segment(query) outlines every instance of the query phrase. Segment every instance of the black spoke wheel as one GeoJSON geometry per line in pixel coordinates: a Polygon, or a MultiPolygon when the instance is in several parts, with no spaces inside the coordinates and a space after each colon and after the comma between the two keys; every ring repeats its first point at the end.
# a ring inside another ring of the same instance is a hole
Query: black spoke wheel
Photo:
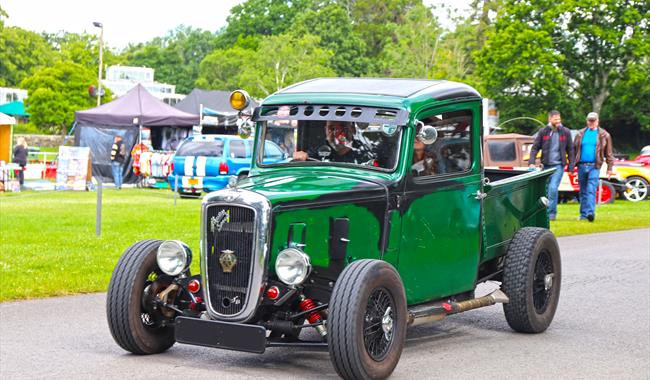
{"type": "Polygon", "coordinates": [[[407,312],[404,288],[398,273],[390,264],[377,260],[358,260],[346,267],[339,277],[334,287],[328,312],[329,316],[326,325],[328,329],[328,346],[331,360],[338,374],[345,379],[384,379],[392,373],[400,358],[406,335],[407,312]]]}
{"type": "Polygon", "coordinates": [[[364,344],[367,352],[375,361],[380,361],[385,357],[388,352],[393,340],[394,310],[395,307],[392,298],[386,289],[380,288],[373,291],[369,298],[364,319],[364,344]]]}
{"type": "Polygon", "coordinates": [[[109,328],[114,339],[123,349],[136,354],[151,354],[163,352],[175,343],[173,326],[164,326],[161,322],[168,316],[169,310],[154,307],[154,297],[171,283],[163,278],[156,262],[156,252],[162,241],[156,240],[145,240],[134,244],[126,250],[120,258],[110,280],[107,296],[107,317],[109,328]]]}
{"type": "Polygon", "coordinates": [[[549,252],[544,249],[537,258],[534,271],[533,286],[533,300],[535,311],[539,314],[543,314],[547,308],[552,294],[551,287],[554,275],[553,270],[553,264],[549,252]]]}
{"type": "Polygon", "coordinates": [[[536,333],[545,331],[552,321],[559,301],[561,278],[561,261],[559,247],[553,234],[548,229],[532,227],[526,227],[519,230],[515,235],[509,245],[505,260],[503,278],[502,289],[509,298],[509,302],[503,305],[505,316],[510,327],[519,332],[536,333]]]}

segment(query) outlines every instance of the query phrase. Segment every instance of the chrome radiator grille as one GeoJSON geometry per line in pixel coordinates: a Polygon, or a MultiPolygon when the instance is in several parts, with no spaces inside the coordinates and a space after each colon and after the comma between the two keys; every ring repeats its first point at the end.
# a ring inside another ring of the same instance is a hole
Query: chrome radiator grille
{"type": "Polygon", "coordinates": [[[205,237],[207,280],[209,302],[213,310],[222,315],[233,315],[241,312],[249,297],[248,289],[251,282],[255,257],[254,238],[254,232],[255,210],[251,208],[231,205],[211,205],[206,210],[204,224],[206,228],[205,237]]]}

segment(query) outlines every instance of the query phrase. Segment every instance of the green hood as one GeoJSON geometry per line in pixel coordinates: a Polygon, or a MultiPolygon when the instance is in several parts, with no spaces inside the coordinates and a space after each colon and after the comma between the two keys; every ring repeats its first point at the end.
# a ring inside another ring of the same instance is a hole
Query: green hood
{"type": "Polygon", "coordinates": [[[279,206],[297,206],[319,202],[329,203],[350,202],[357,200],[367,200],[386,196],[386,191],[384,186],[378,182],[372,181],[352,175],[348,176],[339,174],[306,170],[292,170],[283,172],[269,173],[250,177],[240,183],[238,187],[244,189],[256,192],[266,197],[274,207],[279,206]]]}

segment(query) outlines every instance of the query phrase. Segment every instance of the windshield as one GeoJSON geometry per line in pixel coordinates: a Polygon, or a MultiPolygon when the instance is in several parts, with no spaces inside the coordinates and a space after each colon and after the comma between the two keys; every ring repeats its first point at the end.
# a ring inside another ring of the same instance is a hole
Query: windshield
{"type": "Polygon", "coordinates": [[[181,145],[176,154],[178,156],[202,156],[221,157],[223,153],[224,141],[218,139],[211,141],[187,141],[181,145]]]}
{"type": "Polygon", "coordinates": [[[261,122],[261,132],[265,142],[262,154],[258,155],[258,163],[262,166],[294,165],[298,164],[317,165],[343,165],[364,167],[388,171],[394,170],[397,164],[402,127],[395,125],[342,121],[304,120],[272,120],[261,122]],[[269,150],[279,148],[282,152],[282,160],[272,161],[269,156],[278,154],[269,150]]]}

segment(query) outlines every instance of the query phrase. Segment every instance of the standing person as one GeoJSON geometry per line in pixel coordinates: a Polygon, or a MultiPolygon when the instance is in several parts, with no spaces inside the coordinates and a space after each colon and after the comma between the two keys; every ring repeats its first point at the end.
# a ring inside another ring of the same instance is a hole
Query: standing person
{"type": "Polygon", "coordinates": [[[27,162],[28,148],[26,141],[23,137],[17,137],[17,143],[13,150],[13,158],[12,162],[18,164],[21,169],[16,171],[15,175],[16,174],[18,178],[20,186],[22,187],[24,183],[24,173],[27,162]]]}
{"type": "Polygon", "coordinates": [[[111,163],[113,176],[116,189],[121,189],[122,183],[122,167],[126,154],[126,150],[121,136],[115,136],[114,141],[111,147],[111,163]]]}
{"type": "Polygon", "coordinates": [[[548,124],[538,132],[530,152],[529,167],[534,168],[537,154],[541,147],[542,154],[540,159],[544,169],[555,169],[549,180],[547,195],[549,201],[548,214],[550,220],[555,220],[557,215],[558,193],[559,186],[564,173],[564,166],[567,164],[569,173],[573,172],[574,160],[574,150],[570,130],[562,125],[560,112],[556,110],[552,110],[548,115],[548,124]]]}
{"type": "Polygon", "coordinates": [[[612,140],[610,134],[604,129],[599,126],[599,118],[598,114],[594,112],[590,112],[587,116],[587,127],[580,130],[574,142],[575,148],[575,159],[578,164],[578,175],[580,191],[580,220],[586,220],[593,222],[595,218],[596,190],[598,185],[600,169],[604,161],[607,165],[607,177],[613,176],[612,169],[614,159],[612,149],[612,140]]]}

